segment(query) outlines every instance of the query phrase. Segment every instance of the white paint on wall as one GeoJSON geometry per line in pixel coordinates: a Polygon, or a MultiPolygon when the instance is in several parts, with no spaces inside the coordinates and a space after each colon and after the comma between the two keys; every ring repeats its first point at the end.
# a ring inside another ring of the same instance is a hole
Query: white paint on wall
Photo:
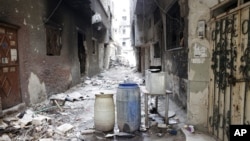
{"type": "Polygon", "coordinates": [[[44,82],[40,82],[40,81],[37,75],[35,75],[32,71],[29,78],[28,90],[30,98],[30,102],[31,104],[35,104],[43,101],[47,98],[46,93],[46,89],[45,84],[44,82]]]}
{"type": "Polygon", "coordinates": [[[188,102],[188,113],[187,111],[188,116],[188,120],[190,124],[196,124],[203,125],[203,127],[206,127],[207,125],[206,121],[203,120],[206,119],[207,119],[208,101],[207,99],[208,95],[208,88],[207,88],[202,91],[196,92],[198,93],[192,93],[191,91],[190,96],[191,96],[188,102]]]}

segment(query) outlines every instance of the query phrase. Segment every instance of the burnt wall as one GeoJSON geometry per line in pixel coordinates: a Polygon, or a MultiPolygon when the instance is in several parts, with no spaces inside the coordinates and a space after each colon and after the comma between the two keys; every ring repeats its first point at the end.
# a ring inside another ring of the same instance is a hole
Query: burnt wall
{"type": "Polygon", "coordinates": [[[71,9],[62,1],[50,1],[38,0],[34,2],[23,0],[0,0],[1,3],[0,8],[0,21],[13,24],[19,26],[18,35],[18,50],[20,70],[20,84],[23,101],[28,104],[38,103],[44,100],[49,95],[62,92],[74,85],[80,82],[80,69],[77,51],[77,27],[87,32],[85,29],[90,27],[90,23],[85,23],[90,19],[85,19],[77,14],[71,9]],[[54,25],[58,25],[62,30],[62,34],[61,38],[62,44],[60,55],[56,56],[49,56],[46,52],[46,31],[45,24],[51,23],[54,25]]]}

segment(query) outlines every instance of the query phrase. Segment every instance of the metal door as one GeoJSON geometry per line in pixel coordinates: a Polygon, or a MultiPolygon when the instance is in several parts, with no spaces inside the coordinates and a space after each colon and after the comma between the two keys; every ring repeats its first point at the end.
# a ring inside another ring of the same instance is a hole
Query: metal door
{"type": "Polygon", "coordinates": [[[4,24],[0,24],[0,94],[2,101],[2,108],[4,109],[9,108],[18,104],[21,103],[21,96],[19,86],[19,66],[18,61],[17,32],[17,28],[4,24]]]}
{"type": "Polygon", "coordinates": [[[229,13],[226,13],[222,16],[218,17],[211,22],[211,42],[210,40],[211,47],[212,59],[210,83],[209,108],[209,131],[220,139],[224,141],[229,141],[229,126],[232,124],[250,124],[250,116],[249,112],[250,100],[250,58],[250,24],[249,20],[250,16],[250,5],[237,9],[229,13]]]}

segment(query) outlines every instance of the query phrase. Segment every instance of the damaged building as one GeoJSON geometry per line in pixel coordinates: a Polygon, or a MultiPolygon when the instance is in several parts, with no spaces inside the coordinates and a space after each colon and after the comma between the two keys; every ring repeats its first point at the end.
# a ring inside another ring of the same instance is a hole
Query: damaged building
{"type": "Polygon", "coordinates": [[[79,83],[82,76],[92,76],[98,73],[107,66],[109,53],[109,44],[112,39],[111,29],[112,9],[110,0],[97,0],[93,1],[87,0],[39,0],[34,2],[23,0],[11,0],[9,1],[1,0],[0,11],[0,84],[1,104],[3,110],[17,105],[23,103],[30,105],[44,101],[48,96],[62,92],[79,83]]]}
{"type": "Polygon", "coordinates": [[[249,8],[250,4],[248,0],[211,0],[207,1],[197,0],[149,0],[131,0],[132,24],[132,36],[133,44],[137,52],[137,69],[143,73],[152,66],[161,66],[162,71],[166,72],[166,88],[173,91],[172,99],[181,106],[186,109],[187,113],[188,122],[195,125],[198,129],[207,132],[221,140],[225,141],[229,140],[229,126],[233,124],[248,124],[250,119],[249,110],[249,78],[248,74],[249,70],[248,64],[249,28],[249,8]]]}

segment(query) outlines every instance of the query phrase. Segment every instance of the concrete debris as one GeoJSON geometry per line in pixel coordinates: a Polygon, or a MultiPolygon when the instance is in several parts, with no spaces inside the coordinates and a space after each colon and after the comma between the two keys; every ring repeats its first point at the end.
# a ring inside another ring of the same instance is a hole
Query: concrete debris
{"type": "MultiPolygon", "coordinates": [[[[106,138],[114,137],[115,138],[121,137],[121,140],[126,139],[131,137],[135,137],[135,140],[144,140],[140,138],[143,138],[150,141],[152,136],[153,137],[157,136],[157,132],[163,135],[167,134],[175,134],[167,130],[163,122],[164,120],[157,114],[150,115],[151,123],[155,123],[149,128],[146,128],[144,124],[140,127],[140,131],[143,132],[141,137],[137,133],[133,134],[121,132],[111,132],[112,134],[105,133],[94,130],[94,106],[95,94],[99,94],[100,92],[114,94],[114,101],[118,84],[124,82],[124,78],[129,78],[126,80],[135,82],[138,84],[142,83],[143,79],[136,78],[138,74],[133,74],[130,69],[117,67],[112,70],[105,71],[101,75],[90,77],[92,78],[85,77],[79,85],[71,88],[67,91],[62,93],[54,94],[47,99],[43,104],[32,105],[32,108],[25,110],[19,110],[19,113],[11,116],[3,118],[3,124],[0,128],[5,129],[0,131],[0,140],[18,140],[16,141],[25,140],[47,141],[58,140],[69,140],[73,141],[86,140],[95,140],[99,139],[106,140],[106,138]],[[63,112],[61,111],[59,107],[63,108],[63,112]],[[59,106],[53,101],[57,101],[59,106]]],[[[144,109],[141,115],[145,115],[144,109]]],[[[146,116],[142,116],[143,122],[145,117],[146,116]]],[[[144,106],[143,102],[142,106],[144,106]]]]}
{"type": "Polygon", "coordinates": [[[40,115],[38,115],[32,119],[32,124],[35,125],[41,125],[45,123],[46,122],[50,124],[51,124],[51,118],[46,116],[40,115]]]}
{"type": "Polygon", "coordinates": [[[83,99],[83,95],[78,92],[74,92],[67,95],[68,98],[73,99],[73,101],[83,100],[81,99],[83,99]]]}
{"type": "Polygon", "coordinates": [[[108,138],[116,136],[123,137],[133,137],[136,135],[124,132],[120,132],[118,133],[112,134],[108,134],[104,137],[108,138]]]}
{"type": "Polygon", "coordinates": [[[54,141],[53,138],[42,138],[44,139],[39,139],[39,141],[54,141]]]}
{"type": "Polygon", "coordinates": [[[81,131],[81,134],[86,135],[87,134],[91,134],[95,132],[95,130],[91,129],[87,129],[89,130],[85,130],[81,131]]]}
{"type": "Polygon", "coordinates": [[[0,137],[0,141],[11,141],[11,139],[8,135],[4,134],[1,136],[0,137]]]}
{"type": "Polygon", "coordinates": [[[5,122],[1,121],[0,122],[0,130],[3,130],[7,128],[8,126],[5,122]]]}
{"type": "Polygon", "coordinates": [[[68,123],[64,123],[66,124],[63,124],[55,129],[58,129],[56,130],[64,134],[73,128],[74,126],[68,123]]]}
{"type": "Polygon", "coordinates": [[[165,128],[166,130],[167,126],[166,124],[158,124],[158,128],[163,128],[164,129],[165,128]]]}

